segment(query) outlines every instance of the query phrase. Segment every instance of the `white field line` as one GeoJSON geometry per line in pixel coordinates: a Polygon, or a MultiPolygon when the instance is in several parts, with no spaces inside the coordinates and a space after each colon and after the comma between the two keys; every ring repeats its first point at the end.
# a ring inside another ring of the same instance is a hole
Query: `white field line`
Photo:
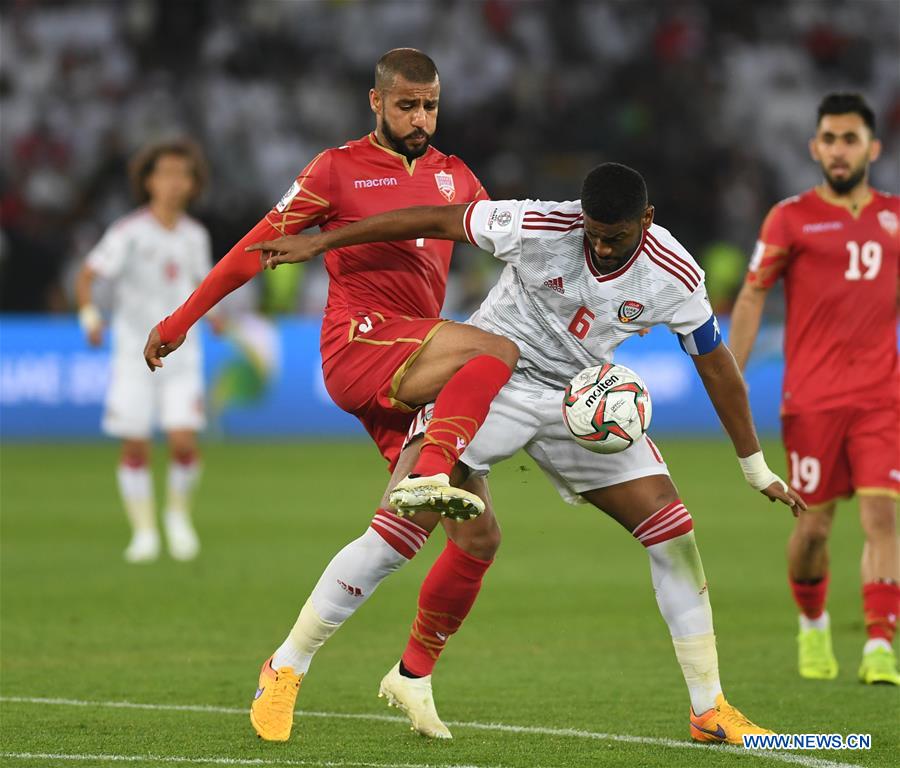
{"type": "MultiPolygon", "coordinates": [[[[766,758],[780,762],[812,768],[860,768],[860,763],[844,763],[796,753],[758,750],[747,750],[735,745],[705,745],[689,741],[589,731],[579,729],[516,725],[467,721],[444,721],[449,726],[495,732],[607,741],[682,749],[713,749],[746,756],[766,758]]],[[[11,696],[0,696],[0,703],[18,703],[42,705],[113,708],[158,711],[178,711],[204,713],[247,715],[249,708],[242,708],[201,705],[160,704],[123,701],[96,701],[72,699],[11,696]]],[[[407,723],[406,717],[363,713],[344,713],[301,711],[296,713],[296,717],[307,717],[407,723]]],[[[322,766],[375,766],[375,764],[351,763],[301,763],[295,765],[322,766]]],[[[288,762],[276,763],[258,763],[248,762],[247,765],[292,765],[288,762]]],[[[128,756],[112,756],[118,760],[145,759],[128,756]]],[[[202,762],[202,758],[184,758],[182,762],[202,762]]],[[[408,768],[405,766],[393,766],[378,764],[382,768],[408,768]]],[[[464,768],[460,766],[443,766],[440,768],[464,768]]],[[[227,758],[214,758],[221,761],[227,758]]]]}
{"type": "Polygon", "coordinates": [[[141,755],[123,755],[115,754],[0,752],[0,757],[23,760],[40,760],[82,762],[86,761],[103,762],[141,762],[160,763],[241,766],[262,766],[274,768],[285,766],[304,766],[308,768],[490,768],[468,765],[443,765],[396,763],[381,763],[346,761],[324,761],[279,759],[275,760],[248,758],[163,756],[151,754],[141,755]]]}

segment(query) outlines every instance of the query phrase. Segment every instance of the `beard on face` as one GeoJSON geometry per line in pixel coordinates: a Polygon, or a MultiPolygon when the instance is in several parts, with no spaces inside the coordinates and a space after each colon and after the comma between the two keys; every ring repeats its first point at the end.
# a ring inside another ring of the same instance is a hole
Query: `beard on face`
{"type": "Polygon", "coordinates": [[[866,166],[864,163],[860,168],[850,173],[843,179],[836,179],[826,170],[824,170],[824,175],[827,183],[835,193],[840,195],[847,194],[859,184],[864,178],[866,171],[866,166]]]}
{"type": "Polygon", "coordinates": [[[398,137],[392,130],[386,118],[382,119],[382,132],[386,140],[390,145],[393,150],[402,155],[409,161],[411,161],[424,155],[429,147],[432,136],[423,130],[417,129],[403,137],[398,137]],[[424,137],[425,140],[420,147],[411,148],[407,145],[406,140],[424,137]]]}
{"type": "Polygon", "coordinates": [[[615,271],[625,264],[634,254],[641,242],[640,234],[637,238],[627,245],[616,250],[608,259],[599,256],[593,246],[588,241],[588,246],[592,254],[595,265],[602,274],[608,274],[615,271]]]}

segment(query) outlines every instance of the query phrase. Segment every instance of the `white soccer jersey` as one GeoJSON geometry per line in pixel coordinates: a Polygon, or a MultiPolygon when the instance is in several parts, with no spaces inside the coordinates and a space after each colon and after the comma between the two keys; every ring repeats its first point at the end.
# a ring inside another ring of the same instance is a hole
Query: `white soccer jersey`
{"type": "Polygon", "coordinates": [[[542,384],[561,388],[583,368],[613,359],[614,349],[631,334],[661,323],[680,336],[682,344],[689,353],[698,354],[692,334],[703,327],[718,338],[718,329],[703,282],[704,272],[668,230],[654,224],[646,231],[635,253],[623,266],[611,274],[599,274],[592,261],[583,226],[581,202],[524,201],[480,201],[471,204],[465,214],[465,229],[469,241],[507,263],[500,279],[468,322],[484,329],[510,338],[518,344],[521,354],[517,373],[542,384]]]}
{"type": "MultiPolygon", "coordinates": [[[[210,238],[205,228],[189,216],[182,216],[173,229],[166,229],[147,208],[143,207],[114,222],[87,257],[87,263],[100,277],[111,280],[113,288],[112,346],[114,356],[132,358],[143,365],[143,348],[150,330],[161,318],[167,316],[189,296],[212,266],[210,238]]],[[[176,354],[166,359],[166,368],[200,364],[199,335],[191,333],[176,354]]]]}

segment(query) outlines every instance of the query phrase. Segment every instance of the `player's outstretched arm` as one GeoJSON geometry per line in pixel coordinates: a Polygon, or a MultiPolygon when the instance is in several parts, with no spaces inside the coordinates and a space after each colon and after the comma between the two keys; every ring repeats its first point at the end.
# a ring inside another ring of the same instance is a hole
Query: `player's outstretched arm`
{"type": "Polygon", "coordinates": [[[264,218],[227,253],[206,276],[196,289],[180,307],[151,330],[144,351],[145,361],[151,371],[162,366],[162,357],[176,350],[181,344],[190,328],[225,296],[248,281],[260,271],[260,265],[255,256],[244,251],[247,245],[260,239],[274,236],[279,232],[264,218]]]}
{"type": "Polygon", "coordinates": [[[701,355],[692,355],[692,359],[713,405],[726,431],[734,444],[744,476],[753,488],[760,491],[772,501],[780,501],[791,507],[795,515],[806,508],[805,502],[776,475],[766,465],[754,427],[745,384],[731,351],[724,343],[720,343],[711,351],[701,355]]]}
{"type": "Polygon", "coordinates": [[[441,239],[467,242],[463,220],[468,204],[444,206],[420,206],[391,211],[369,217],[340,228],[309,235],[294,235],[255,243],[247,247],[246,251],[259,252],[261,266],[274,269],[279,264],[305,262],[330,249],[367,243],[409,240],[421,238],[441,239]]]}

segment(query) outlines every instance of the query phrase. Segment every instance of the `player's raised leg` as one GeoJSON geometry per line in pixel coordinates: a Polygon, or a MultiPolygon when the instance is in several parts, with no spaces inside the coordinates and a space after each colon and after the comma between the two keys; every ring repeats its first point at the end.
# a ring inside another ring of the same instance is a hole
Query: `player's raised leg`
{"type": "Polygon", "coordinates": [[[694,536],[692,519],[667,475],[651,475],[582,494],[588,501],[609,514],[632,533],[645,547],[650,559],[651,575],[659,609],[669,628],[677,659],[681,667],[691,700],[690,719],[690,737],[697,741],[741,744],[743,734],[771,733],[754,724],[724,698],[719,679],[717,652],[706,578],[694,536]]]}
{"type": "Polygon", "coordinates": [[[453,519],[469,519],[481,513],[485,507],[478,497],[451,484],[449,477],[460,456],[485,419],[491,402],[510,376],[518,359],[518,348],[512,341],[471,326],[455,323],[445,323],[435,333],[402,376],[395,395],[399,401],[412,405],[434,402],[434,413],[426,431],[420,456],[409,476],[398,483],[391,494],[389,503],[403,515],[422,509],[434,509],[453,519]]]}
{"type": "Polygon", "coordinates": [[[402,452],[380,506],[363,535],[349,543],[332,558],[303,606],[291,631],[272,656],[264,662],[255,699],[251,705],[250,720],[258,735],[265,740],[284,741],[290,737],[296,698],[316,652],[369,597],[383,580],[411,559],[423,544],[440,519],[439,512],[419,513],[414,521],[398,517],[387,508],[387,496],[394,483],[408,474],[418,456],[418,447],[402,452]]]}
{"type": "Polygon", "coordinates": [[[896,526],[897,504],[892,493],[861,490],[859,498],[861,523],[865,536],[865,542],[861,566],[863,605],[868,638],[863,650],[863,655],[858,674],[861,681],[868,684],[887,684],[900,685],[897,658],[892,646],[900,607],[900,553],[896,526]]]}
{"type": "Polygon", "coordinates": [[[122,443],[121,459],[117,471],[118,487],[131,528],[131,540],[123,555],[126,561],[133,563],[148,562],[158,558],[160,545],[155,513],[152,474],[150,468],[150,441],[142,439],[125,439],[122,443]]]}
{"type": "Polygon", "coordinates": [[[200,543],[192,521],[191,510],[191,497],[200,475],[200,461],[195,432],[188,430],[173,430],[168,435],[170,454],[167,482],[167,500],[163,521],[169,553],[174,559],[185,561],[195,558],[199,552],[200,543]]]}
{"type": "Polygon", "coordinates": [[[830,680],[837,677],[838,665],[832,649],[829,614],[825,608],[829,581],[829,563],[828,542],[833,522],[835,502],[813,505],[798,514],[797,520],[787,548],[789,581],[793,597],[799,609],[798,656],[798,669],[801,676],[808,679],[830,680]]]}

